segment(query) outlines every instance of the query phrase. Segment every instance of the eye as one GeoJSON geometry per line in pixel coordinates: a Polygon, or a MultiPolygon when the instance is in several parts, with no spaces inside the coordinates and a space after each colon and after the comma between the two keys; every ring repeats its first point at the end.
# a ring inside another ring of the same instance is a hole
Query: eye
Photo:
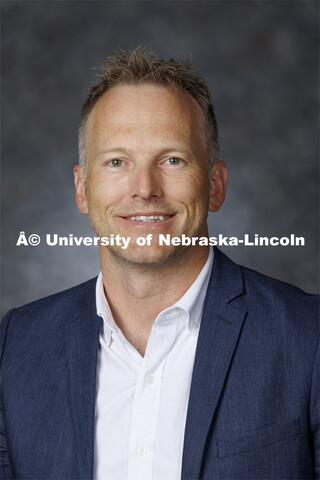
{"type": "Polygon", "coordinates": [[[111,160],[106,164],[109,165],[112,167],[121,167],[123,165],[123,161],[118,159],[114,159],[112,160],[111,160]]]}
{"type": "Polygon", "coordinates": [[[183,162],[184,161],[179,158],[175,157],[171,157],[167,159],[164,163],[171,166],[177,166],[182,164],[183,162]]]}

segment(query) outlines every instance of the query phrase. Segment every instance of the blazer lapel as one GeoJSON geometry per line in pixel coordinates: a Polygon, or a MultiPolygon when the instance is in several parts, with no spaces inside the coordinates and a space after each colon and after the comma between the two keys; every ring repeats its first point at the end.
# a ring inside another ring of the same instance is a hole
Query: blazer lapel
{"type": "Polygon", "coordinates": [[[99,342],[100,320],[96,313],[95,290],[95,280],[82,295],[77,307],[76,319],[69,324],[67,328],[67,350],[69,377],[70,397],[70,401],[75,441],[75,447],[77,456],[78,474],[78,479],[88,479],[93,478],[94,452],[94,434],[95,412],[96,378],[98,346],[99,342]]]}
{"type": "Polygon", "coordinates": [[[241,269],[215,248],[214,266],[209,285],[200,328],[190,393],[185,433],[182,469],[182,479],[199,479],[201,475],[201,465],[207,437],[223,388],[245,317],[247,312],[231,305],[231,301],[243,293],[243,286],[241,269]]]}

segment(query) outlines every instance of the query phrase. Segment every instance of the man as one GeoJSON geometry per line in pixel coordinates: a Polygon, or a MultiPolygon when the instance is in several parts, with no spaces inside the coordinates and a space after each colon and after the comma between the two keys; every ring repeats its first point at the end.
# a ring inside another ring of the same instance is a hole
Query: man
{"type": "Polygon", "coordinates": [[[216,479],[310,479],[320,475],[319,451],[318,356],[317,349],[318,331],[316,298],[296,288],[236,265],[219,251],[197,243],[193,246],[160,245],[160,237],[208,237],[207,211],[217,211],[223,203],[227,179],[226,165],[218,160],[217,127],[207,85],[187,64],[159,60],[139,47],[132,53],[123,52],[112,57],[98,84],[92,88],[83,109],[80,130],[80,164],[74,168],[76,201],[81,213],[88,214],[97,236],[131,238],[126,249],[121,245],[100,245],[101,272],[98,278],[66,291],[9,312],[3,321],[2,388],[3,419],[1,460],[3,478],[131,480],[216,479]],[[152,235],[152,242],[141,247],[138,238],[152,235]]]}

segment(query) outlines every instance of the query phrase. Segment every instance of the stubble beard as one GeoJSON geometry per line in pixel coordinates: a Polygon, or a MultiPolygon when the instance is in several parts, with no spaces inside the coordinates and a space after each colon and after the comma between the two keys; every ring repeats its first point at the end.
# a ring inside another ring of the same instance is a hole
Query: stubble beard
{"type": "MultiPolygon", "coordinates": [[[[134,251],[130,250],[130,245],[127,250],[117,246],[102,246],[101,249],[104,249],[108,257],[112,257],[113,261],[131,268],[142,270],[149,270],[152,268],[153,270],[171,268],[180,264],[186,261],[187,257],[192,255],[192,249],[194,247],[170,245],[154,246],[134,246],[134,251]]],[[[153,239],[153,242],[158,242],[158,240],[153,239]]],[[[131,238],[131,242],[135,242],[135,240],[131,238]]]]}
{"type": "MultiPolygon", "coordinates": [[[[195,246],[171,245],[159,245],[158,233],[153,235],[151,246],[140,246],[136,244],[136,240],[139,236],[131,237],[130,243],[127,249],[117,245],[99,245],[101,257],[116,264],[132,269],[137,269],[142,271],[153,270],[163,270],[185,264],[195,253],[195,249],[204,247],[195,246]]],[[[98,237],[110,237],[110,235],[117,235],[124,236],[120,232],[110,231],[102,227],[103,223],[99,219],[90,217],[91,224],[95,232],[98,237]]],[[[186,236],[203,236],[206,226],[206,219],[205,217],[196,230],[190,229],[186,236]]],[[[171,237],[181,237],[184,232],[168,233],[171,237]]],[[[147,237],[145,233],[142,237],[147,237]]]]}

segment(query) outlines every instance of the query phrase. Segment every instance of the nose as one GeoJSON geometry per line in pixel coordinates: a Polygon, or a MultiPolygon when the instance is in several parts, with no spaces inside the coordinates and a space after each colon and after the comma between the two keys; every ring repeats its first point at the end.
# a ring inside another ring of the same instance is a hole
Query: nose
{"type": "Polygon", "coordinates": [[[143,165],[145,166],[136,167],[132,173],[131,194],[132,197],[140,198],[144,200],[149,200],[153,198],[161,198],[163,194],[161,182],[160,174],[154,165],[143,165]]]}

